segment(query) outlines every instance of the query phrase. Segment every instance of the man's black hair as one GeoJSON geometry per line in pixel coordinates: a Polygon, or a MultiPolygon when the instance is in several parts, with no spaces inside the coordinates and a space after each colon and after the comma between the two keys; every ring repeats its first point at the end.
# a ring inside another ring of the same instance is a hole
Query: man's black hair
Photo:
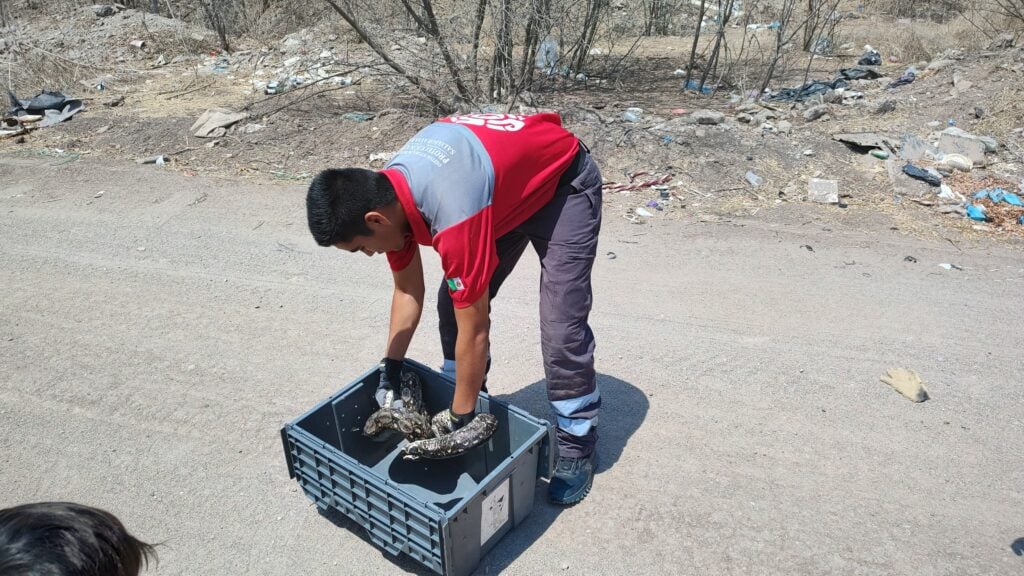
{"type": "Polygon", "coordinates": [[[395,191],[387,177],[373,170],[354,168],[325,170],[318,174],[311,183],[307,195],[307,214],[310,231],[318,244],[322,246],[330,246],[340,242],[349,242],[356,236],[369,236],[373,234],[363,219],[367,213],[393,203],[396,199],[395,191]]]}
{"type": "Polygon", "coordinates": [[[0,510],[0,574],[7,576],[137,576],[143,567],[147,567],[151,558],[156,560],[156,552],[152,546],[133,537],[116,517],[106,511],[74,503],[60,502],[41,502],[0,510]]]}

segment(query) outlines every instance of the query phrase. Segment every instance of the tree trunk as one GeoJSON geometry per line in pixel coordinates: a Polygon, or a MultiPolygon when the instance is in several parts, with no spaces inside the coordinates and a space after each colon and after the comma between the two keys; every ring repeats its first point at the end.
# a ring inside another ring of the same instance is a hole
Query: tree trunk
{"type": "Polygon", "coordinates": [[[473,84],[475,90],[479,90],[479,73],[478,64],[479,42],[481,32],[485,17],[488,0],[479,0],[476,13],[472,35],[472,44],[470,60],[470,65],[473,72],[473,84]]]}
{"type": "Polygon", "coordinates": [[[685,89],[688,85],[692,76],[692,70],[695,65],[697,49],[701,32],[701,27],[707,8],[706,4],[707,0],[701,0],[696,23],[694,35],[689,61],[687,65],[686,74],[683,85],[685,89]]]}
{"type": "Polygon", "coordinates": [[[512,86],[512,52],[513,48],[511,36],[511,0],[501,0],[500,7],[500,16],[498,34],[492,62],[492,73],[488,96],[497,100],[501,100],[510,93],[512,86]]]}

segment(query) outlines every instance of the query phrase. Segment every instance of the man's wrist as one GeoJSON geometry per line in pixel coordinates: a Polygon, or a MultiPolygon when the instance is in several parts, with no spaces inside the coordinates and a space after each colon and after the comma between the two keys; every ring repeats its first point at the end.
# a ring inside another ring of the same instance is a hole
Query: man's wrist
{"type": "Polygon", "coordinates": [[[393,388],[400,383],[402,369],[404,365],[404,361],[385,357],[380,361],[380,369],[383,375],[387,380],[389,385],[393,388]]]}

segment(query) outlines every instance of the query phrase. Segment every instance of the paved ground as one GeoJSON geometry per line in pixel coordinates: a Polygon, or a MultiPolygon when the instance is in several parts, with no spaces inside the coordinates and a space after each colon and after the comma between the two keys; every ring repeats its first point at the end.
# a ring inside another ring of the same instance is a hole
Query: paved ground
{"type": "MultiPolygon", "coordinates": [[[[482,561],[479,574],[839,574],[990,575],[1023,573],[1024,560],[1011,549],[1024,534],[1024,361],[1020,358],[1024,259],[1020,248],[911,240],[883,225],[860,231],[816,223],[815,217],[727,224],[662,223],[638,227],[609,212],[595,277],[597,300],[593,317],[606,410],[602,416],[602,468],[586,503],[562,512],[539,500],[531,516],[482,561]],[[914,368],[924,376],[934,400],[912,405],[877,379],[893,365],[914,368]],[[943,271],[939,262],[955,262],[965,270],[943,271]]],[[[286,475],[278,428],[369,367],[381,356],[389,291],[385,261],[316,248],[306,231],[302,187],[193,179],[158,167],[9,156],[0,160],[0,506],[64,498],[109,508],[143,539],[161,542],[158,575],[418,573],[415,563],[389,560],[360,537],[323,519],[286,475]]],[[[493,392],[546,418],[536,316],[536,263],[526,258],[495,304],[493,392]]],[[[435,322],[428,311],[411,356],[432,364],[439,360],[435,322]]],[[[427,260],[431,285],[439,279],[432,254],[427,260]]]]}

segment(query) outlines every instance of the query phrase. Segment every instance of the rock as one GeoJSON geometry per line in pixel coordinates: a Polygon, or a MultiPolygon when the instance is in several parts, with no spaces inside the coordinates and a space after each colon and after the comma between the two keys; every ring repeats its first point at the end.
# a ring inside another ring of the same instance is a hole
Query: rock
{"type": "Polygon", "coordinates": [[[973,83],[962,76],[959,72],[955,72],[953,76],[953,83],[956,90],[962,92],[968,90],[973,87],[973,83]]]}
{"type": "Polygon", "coordinates": [[[927,123],[928,128],[936,129],[940,128],[943,124],[942,122],[938,121],[932,121],[927,123]]]}
{"type": "Polygon", "coordinates": [[[946,59],[937,59],[927,65],[926,70],[931,71],[939,71],[955,64],[956,64],[956,60],[946,59]]]}
{"type": "Polygon", "coordinates": [[[741,113],[736,117],[737,121],[742,123],[749,124],[753,121],[753,116],[747,113],[741,113]]]}
{"type": "Polygon", "coordinates": [[[896,108],[897,103],[893,100],[886,100],[877,107],[875,112],[878,114],[885,114],[894,111],[896,108]]]}
{"type": "Polygon", "coordinates": [[[748,101],[743,103],[735,109],[737,112],[746,113],[755,113],[760,110],[760,106],[753,102],[748,101]]]}
{"type": "Polygon", "coordinates": [[[758,112],[753,118],[755,124],[760,125],[775,119],[779,116],[773,111],[769,109],[765,109],[758,112]]]}
{"type": "Polygon", "coordinates": [[[828,90],[822,97],[824,103],[828,103],[841,104],[843,101],[843,95],[841,92],[834,90],[828,90]]]}
{"type": "Polygon", "coordinates": [[[92,8],[94,13],[97,17],[102,18],[106,17],[113,16],[117,11],[115,7],[111,5],[94,5],[92,8]]]}
{"type": "Polygon", "coordinates": [[[803,112],[803,116],[805,120],[809,122],[814,121],[818,119],[827,114],[829,110],[827,105],[821,105],[819,106],[815,106],[803,112]]]}
{"type": "Polygon", "coordinates": [[[987,162],[986,155],[986,143],[979,138],[968,133],[956,127],[950,127],[943,131],[940,136],[939,143],[939,149],[946,154],[958,154],[966,157],[972,161],[973,165],[978,166],[985,166],[987,162]]]}
{"type": "Polygon", "coordinates": [[[694,131],[694,136],[699,139],[705,138],[707,134],[706,130],[698,128],[694,131]]]}
{"type": "Polygon", "coordinates": [[[829,180],[814,178],[810,178],[808,188],[808,200],[820,203],[839,204],[839,192],[838,181],[834,180],[829,180]]]}
{"type": "Polygon", "coordinates": [[[792,124],[787,121],[783,120],[778,123],[777,128],[780,134],[790,134],[792,130],[792,124]]]}
{"type": "Polygon", "coordinates": [[[776,133],[777,129],[774,124],[770,122],[767,122],[761,125],[761,130],[766,133],[776,133]]]}
{"type": "Polygon", "coordinates": [[[959,154],[945,154],[941,164],[951,169],[967,172],[971,171],[973,167],[973,162],[968,158],[959,154]]]}
{"type": "Polygon", "coordinates": [[[939,155],[939,151],[915,135],[911,134],[905,134],[901,142],[899,155],[901,159],[908,161],[916,161],[929,156],[936,157],[939,155]]]}
{"type": "Polygon", "coordinates": [[[998,148],[998,142],[993,138],[985,136],[980,136],[976,137],[985,145],[986,152],[993,153],[997,152],[998,148]]]}
{"type": "Polygon", "coordinates": [[[704,109],[695,111],[691,114],[691,118],[698,124],[705,125],[717,125],[723,123],[725,119],[725,115],[716,111],[704,109]]]}

